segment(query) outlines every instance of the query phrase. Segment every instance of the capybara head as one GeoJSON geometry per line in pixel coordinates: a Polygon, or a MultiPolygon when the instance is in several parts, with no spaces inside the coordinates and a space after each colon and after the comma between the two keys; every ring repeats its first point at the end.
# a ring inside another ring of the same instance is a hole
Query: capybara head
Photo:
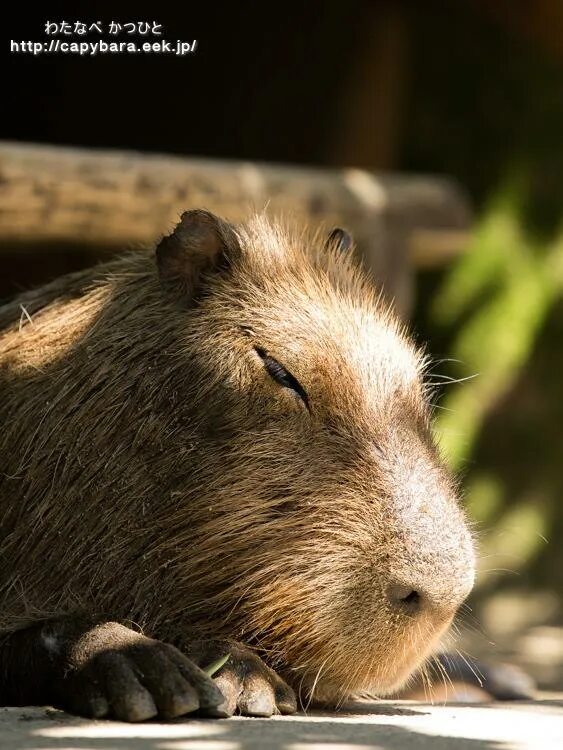
{"type": "Polygon", "coordinates": [[[209,597],[197,606],[215,608],[236,624],[237,634],[263,648],[294,684],[329,701],[353,692],[364,691],[386,694],[399,687],[435,645],[473,585],[474,573],[473,542],[457,497],[456,485],[443,465],[431,434],[430,409],[424,378],[426,360],[352,258],[350,237],[341,229],[326,237],[291,231],[260,216],[236,228],[203,211],[186,211],[177,229],[157,247],[158,270],[165,304],[176,310],[185,306],[185,325],[177,333],[189,380],[180,397],[189,405],[190,423],[204,446],[190,480],[200,489],[199,508],[191,511],[192,530],[184,563],[186,578],[207,577],[209,597]]]}

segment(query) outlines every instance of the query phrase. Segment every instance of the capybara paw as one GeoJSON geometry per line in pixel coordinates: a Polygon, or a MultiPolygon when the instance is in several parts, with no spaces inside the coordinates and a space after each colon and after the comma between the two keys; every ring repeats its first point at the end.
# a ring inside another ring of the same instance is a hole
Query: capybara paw
{"type": "Polygon", "coordinates": [[[407,690],[401,692],[401,697],[455,702],[460,701],[485,702],[491,699],[500,700],[528,700],[533,698],[536,688],[533,679],[520,668],[515,665],[483,661],[464,656],[460,653],[440,653],[430,659],[425,670],[432,683],[430,693],[419,675],[407,690]]]}
{"type": "Polygon", "coordinates": [[[224,697],[223,703],[218,706],[202,707],[199,713],[206,716],[227,717],[236,713],[246,716],[268,717],[274,714],[293,714],[297,709],[296,694],[287,684],[252,651],[239,643],[227,641],[208,641],[191,644],[187,650],[191,658],[203,668],[207,669],[221,663],[228,654],[228,658],[213,674],[215,682],[224,697]]]}
{"type": "Polygon", "coordinates": [[[61,707],[85,716],[97,718],[109,717],[128,722],[143,721],[157,716],[163,719],[169,719],[200,710],[213,710],[224,704],[225,698],[212,678],[173,646],[144,636],[116,623],[105,623],[92,629],[75,642],[69,650],[69,666],[56,689],[61,707]]]}

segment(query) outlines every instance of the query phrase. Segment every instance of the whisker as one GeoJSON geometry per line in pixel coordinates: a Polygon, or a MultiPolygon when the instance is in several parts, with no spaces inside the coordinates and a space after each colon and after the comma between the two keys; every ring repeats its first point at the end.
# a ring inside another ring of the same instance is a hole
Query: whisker
{"type": "Polygon", "coordinates": [[[461,658],[466,664],[477,680],[480,687],[483,688],[483,683],[484,675],[480,671],[477,665],[475,665],[477,672],[473,667],[470,662],[466,659],[462,652],[458,649],[455,650],[461,658]]]}

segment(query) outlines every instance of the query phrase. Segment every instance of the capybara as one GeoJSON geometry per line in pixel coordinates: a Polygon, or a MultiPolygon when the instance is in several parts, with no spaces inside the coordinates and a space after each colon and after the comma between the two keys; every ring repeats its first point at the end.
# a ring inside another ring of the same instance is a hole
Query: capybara
{"type": "Polygon", "coordinates": [[[431,433],[431,410],[424,375],[427,362],[353,257],[350,236],[340,228],[325,236],[256,216],[236,227],[203,210],[190,210],[153,252],[137,251],[23,294],[0,310],[0,533],[0,701],[6,704],[48,703],[85,715],[135,721],[157,716],[293,713],[296,694],[333,704],[359,691],[385,695],[397,690],[433,650],[474,584],[474,545],[452,478],[444,467],[431,433]],[[209,672],[228,655],[213,678],[209,672]]]}

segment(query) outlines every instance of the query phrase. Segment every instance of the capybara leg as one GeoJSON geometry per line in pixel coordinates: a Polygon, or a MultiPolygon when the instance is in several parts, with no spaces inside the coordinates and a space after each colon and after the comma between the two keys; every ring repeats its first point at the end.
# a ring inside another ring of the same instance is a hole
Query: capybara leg
{"type": "Polygon", "coordinates": [[[142,721],[157,716],[166,719],[190,713],[199,709],[211,710],[224,703],[225,699],[213,680],[193,662],[171,645],[149,638],[115,622],[87,622],[82,619],[65,618],[44,622],[24,630],[17,631],[5,638],[0,649],[0,700],[4,705],[49,704],[81,715],[98,718],[109,717],[125,721],[142,721]]]}
{"type": "Polygon", "coordinates": [[[285,682],[252,651],[240,643],[224,640],[194,641],[181,648],[195,663],[205,669],[221,663],[228,654],[227,659],[214,674],[215,682],[226,698],[220,707],[203,707],[199,713],[204,715],[226,717],[236,713],[247,716],[269,717],[274,714],[293,714],[297,709],[296,694],[285,682]]]}
{"type": "Polygon", "coordinates": [[[534,696],[535,684],[531,677],[518,667],[508,664],[482,661],[455,653],[440,653],[431,658],[426,666],[426,672],[430,679],[431,688],[424,684],[420,675],[409,688],[401,693],[402,697],[431,700],[464,701],[468,700],[481,702],[492,699],[501,700],[514,700],[529,699],[534,696]]]}

